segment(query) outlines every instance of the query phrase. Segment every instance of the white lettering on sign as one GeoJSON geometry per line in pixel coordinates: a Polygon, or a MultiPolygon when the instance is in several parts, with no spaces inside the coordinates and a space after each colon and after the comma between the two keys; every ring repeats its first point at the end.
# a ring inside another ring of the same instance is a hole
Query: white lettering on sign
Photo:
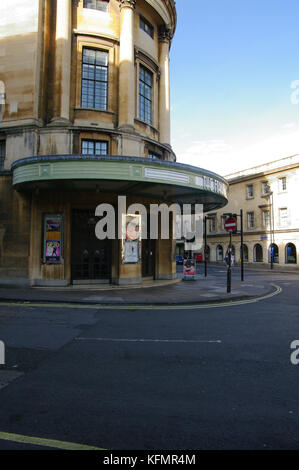
{"type": "Polygon", "coordinates": [[[215,179],[209,177],[197,176],[195,178],[195,184],[201,188],[210,190],[214,192],[221,193],[221,194],[225,192],[224,184],[221,182],[215,179]]]}
{"type": "Polygon", "coordinates": [[[190,177],[187,175],[183,173],[176,172],[164,170],[155,169],[151,168],[145,168],[145,177],[147,178],[164,180],[176,182],[189,184],[190,182],[190,177]]]}

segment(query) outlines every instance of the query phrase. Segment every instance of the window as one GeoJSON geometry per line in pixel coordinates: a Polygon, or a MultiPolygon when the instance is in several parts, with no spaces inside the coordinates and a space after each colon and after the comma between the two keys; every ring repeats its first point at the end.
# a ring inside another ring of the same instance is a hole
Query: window
{"type": "Polygon", "coordinates": [[[249,212],[247,215],[248,228],[254,228],[254,212],[249,212]]]}
{"type": "Polygon", "coordinates": [[[225,231],[225,222],[227,218],[227,216],[221,216],[221,230],[224,231],[225,231]]]}
{"type": "Polygon", "coordinates": [[[107,110],[108,84],[108,52],[105,51],[83,48],[82,73],[82,82],[81,105],[83,107],[103,110],[107,110]]]}
{"type": "Polygon", "coordinates": [[[143,121],[149,124],[152,124],[152,94],[153,78],[153,74],[140,64],[139,79],[139,118],[143,121]]]}
{"type": "Polygon", "coordinates": [[[210,220],[210,232],[215,232],[216,230],[216,217],[211,217],[210,220]]]}
{"type": "Polygon", "coordinates": [[[140,29],[142,29],[144,31],[152,38],[154,37],[154,28],[147,20],[142,17],[140,17],[140,29]]]}
{"type": "Polygon", "coordinates": [[[106,12],[108,11],[109,0],[84,0],[83,4],[83,8],[92,9],[93,9],[106,12]]]}
{"type": "Polygon", "coordinates": [[[216,260],[219,261],[223,261],[223,249],[222,245],[218,245],[216,251],[216,260]]]}
{"type": "Polygon", "coordinates": [[[296,246],[292,243],[288,243],[286,246],[286,258],[285,262],[288,264],[296,264],[297,262],[297,255],[296,246]]]}
{"type": "Polygon", "coordinates": [[[0,170],[4,168],[4,164],[6,152],[6,144],[5,140],[0,140],[0,170]]]}
{"type": "Polygon", "coordinates": [[[286,191],[287,189],[287,178],[285,177],[281,177],[283,178],[279,178],[279,191],[286,191]]]}
{"type": "Polygon", "coordinates": [[[262,182],[262,195],[269,195],[271,190],[270,186],[268,182],[262,182]]]}
{"type": "Polygon", "coordinates": [[[279,263],[279,249],[277,245],[275,244],[271,244],[269,248],[269,262],[278,263],[279,263]]]}
{"type": "Polygon", "coordinates": [[[279,209],[279,222],[281,227],[284,227],[288,225],[288,209],[286,208],[283,208],[279,209]]]}
{"type": "MultiPolygon", "coordinates": [[[[248,246],[245,244],[243,244],[243,260],[244,262],[248,262],[248,246]]],[[[240,246],[240,260],[242,257],[242,251],[240,246]]]]}
{"type": "Polygon", "coordinates": [[[264,227],[268,227],[270,224],[270,212],[269,210],[265,210],[264,212],[263,210],[263,223],[264,227]]]}
{"type": "Polygon", "coordinates": [[[108,142],[106,141],[86,140],[82,140],[82,154],[85,155],[107,155],[108,153],[108,142]]]}
{"type": "Polygon", "coordinates": [[[161,156],[151,151],[149,151],[148,154],[148,158],[153,159],[153,160],[160,159],[161,157],[161,156]]]}
{"type": "Polygon", "coordinates": [[[254,262],[263,262],[263,249],[261,245],[260,244],[256,244],[254,247],[254,251],[253,255],[254,262]]]}
{"type": "Polygon", "coordinates": [[[253,184],[249,184],[251,185],[247,185],[247,198],[253,198],[254,196],[253,184]]]}

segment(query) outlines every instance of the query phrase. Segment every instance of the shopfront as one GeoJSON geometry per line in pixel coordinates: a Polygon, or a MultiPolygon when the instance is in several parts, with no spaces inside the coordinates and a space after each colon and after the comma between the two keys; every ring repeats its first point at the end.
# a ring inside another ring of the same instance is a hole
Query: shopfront
{"type": "Polygon", "coordinates": [[[130,228],[134,215],[130,214],[130,207],[135,204],[141,204],[149,214],[151,205],[170,204],[177,203],[181,205],[201,202],[206,210],[225,205],[227,193],[227,184],[222,178],[209,172],[185,165],[130,157],[84,157],[80,156],[54,157],[48,156],[19,160],[13,166],[13,187],[31,199],[31,217],[29,275],[31,285],[58,285],[111,283],[123,285],[141,284],[143,278],[160,279],[174,279],[176,275],[175,248],[176,241],[172,233],[168,239],[162,239],[159,231],[157,238],[151,239],[148,214],[147,237],[142,239],[142,220],[134,225],[139,227],[137,232],[127,230],[126,234],[118,230],[123,219],[130,228]],[[96,226],[102,219],[98,215],[97,209],[100,205],[109,206],[112,214],[112,232],[106,228],[112,236],[103,239],[97,236],[96,226]],[[120,210],[120,198],[124,206],[120,210]]]}

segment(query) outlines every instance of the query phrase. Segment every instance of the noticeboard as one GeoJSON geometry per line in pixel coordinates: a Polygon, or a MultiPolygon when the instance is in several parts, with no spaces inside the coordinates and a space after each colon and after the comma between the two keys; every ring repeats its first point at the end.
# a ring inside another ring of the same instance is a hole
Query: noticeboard
{"type": "Polygon", "coordinates": [[[63,215],[46,215],[44,218],[44,236],[43,259],[44,264],[61,264],[62,252],[63,230],[63,215]]]}

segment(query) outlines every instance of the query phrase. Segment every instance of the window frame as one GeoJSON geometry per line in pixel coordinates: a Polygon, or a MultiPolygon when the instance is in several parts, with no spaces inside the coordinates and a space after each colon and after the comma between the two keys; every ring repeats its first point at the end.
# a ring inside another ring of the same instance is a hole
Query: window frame
{"type": "Polygon", "coordinates": [[[154,73],[148,68],[141,63],[139,64],[138,79],[138,119],[144,123],[153,126],[154,116],[153,110],[154,94],[154,73]],[[141,94],[140,90],[141,86],[141,82],[143,84],[144,88],[149,86],[150,90],[150,100],[145,93],[141,94]],[[142,81],[141,76],[142,70],[148,74],[151,78],[151,84],[146,83],[146,77],[142,81]],[[145,104],[149,102],[150,104],[150,120],[146,120],[146,109],[145,104]],[[141,99],[143,102],[143,115],[141,115],[141,99]]]}
{"type": "Polygon", "coordinates": [[[109,154],[109,142],[106,140],[100,140],[94,139],[82,138],[81,141],[81,155],[88,156],[94,155],[95,156],[105,156],[109,154]],[[92,143],[93,145],[93,153],[83,153],[83,145],[84,143],[88,143],[88,144],[92,143]],[[96,143],[103,144],[105,143],[107,151],[105,152],[107,153],[96,153],[96,143]]]}
{"type": "Polygon", "coordinates": [[[279,226],[282,227],[288,227],[289,211],[287,207],[281,207],[283,208],[279,208],[279,226]],[[282,214],[284,210],[286,215],[283,218],[282,215],[282,214]]]}
{"type": "Polygon", "coordinates": [[[151,160],[161,160],[162,158],[162,156],[153,151],[149,150],[148,153],[148,158],[151,160]]]}
{"type": "Polygon", "coordinates": [[[270,210],[268,209],[266,209],[261,212],[263,212],[262,217],[263,215],[263,226],[266,227],[270,227],[270,210]],[[266,214],[268,214],[268,221],[266,221],[266,214]]]}
{"type": "Polygon", "coordinates": [[[87,4],[88,0],[83,0],[83,9],[89,9],[106,13],[109,9],[109,6],[110,0],[93,0],[95,3],[95,7],[86,6],[86,2],[87,4]],[[106,9],[98,8],[97,9],[97,5],[103,5],[103,7],[106,3],[106,9]]]}
{"type": "Polygon", "coordinates": [[[85,109],[89,109],[99,111],[108,111],[109,85],[109,51],[101,48],[97,48],[84,46],[82,48],[81,58],[82,62],[81,67],[81,95],[80,104],[81,108],[85,109]],[[100,52],[105,54],[107,59],[107,65],[100,65],[100,67],[106,69],[106,80],[96,80],[96,78],[84,78],[84,65],[93,66],[95,71],[93,76],[95,76],[97,64],[96,63],[96,52],[100,52]],[[83,85],[84,79],[87,83],[87,91],[88,89],[88,83],[93,82],[93,106],[88,106],[88,93],[87,96],[87,101],[85,104],[83,101],[83,92],[84,88],[83,85]],[[97,97],[101,101],[102,97],[101,92],[98,96],[96,93],[96,84],[105,83],[105,91],[106,95],[105,100],[105,107],[96,107],[96,101],[97,97]],[[95,52],[95,61],[93,65],[87,62],[84,62],[84,51],[91,51],[95,52]]]}
{"type": "Polygon", "coordinates": [[[247,199],[253,199],[254,197],[254,185],[252,184],[248,184],[246,187],[246,193],[247,199]],[[252,188],[252,194],[249,194],[249,188],[252,188]]]}
{"type": "Polygon", "coordinates": [[[279,192],[286,192],[287,190],[287,177],[285,176],[283,177],[279,177],[278,180],[279,188],[279,192]]]}
{"type": "Polygon", "coordinates": [[[255,228],[255,216],[254,211],[249,211],[251,212],[247,212],[247,225],[248,229],[252,229],[255,228]],[[252,224],[250,221],[250,217],[252,217],[252,224]]]}
{"type": "Polygon", "coordinates": [[[262,196],[267,196],[271,195],[271,189],[270,185],[268,181],[263,181],[261,182],[262,186],[262,196]]]}
{"type": "Polygon", "coordinates": [[[141,15],[140,14],[139,24],[139,28],[147,34],[153,39],[154,39],[154,26],[145,18],[141,15]]]}
{"type": "Polygon", "coordinates": [[[216,216],[211,216],[209,219],[209,232],[212,233],[216,233],[217,223],[216,216]]]}

